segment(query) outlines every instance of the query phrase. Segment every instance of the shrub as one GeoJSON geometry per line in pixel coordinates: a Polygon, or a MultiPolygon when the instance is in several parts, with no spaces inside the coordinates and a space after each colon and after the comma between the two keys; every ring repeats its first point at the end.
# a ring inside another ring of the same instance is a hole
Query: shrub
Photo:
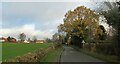
{"type": "Polygon", "coordinates": [[[39,48],[41,49],[38,49],[34,52],[38,55],[37,56],[36,55],[37,59],[39,59],[43,56],[45,55],[45,49],[43,48],[39,48]]]}
{"type": "Polygon", "coordinates": [[[94,52],[105,54],[114,55],[116,55],[116,50],[113,44],[111,43],[85,43],[83,48],[89,51],[94,52]]]}
{"type": "Polygon", "coordinates": [[[34,53],[27,53],[29,54],[24,54],[26,55],[16,57],[16,60],[19,62],[36,62],[37,60],[37,55],[34,53]]]}
{"type": "Polygon", "coordinates": [[[55,48],[58,48],[56,47],[60,46],[60,44],[54,44],[49,47],[47,48],[42,48],[38,49],[31,53],[31,52],[28,53],[22,56],[17,56],[16,58],[4,61],[5,62],[36,62],[42,58],[45,54],[49,52],[55,48]]]}

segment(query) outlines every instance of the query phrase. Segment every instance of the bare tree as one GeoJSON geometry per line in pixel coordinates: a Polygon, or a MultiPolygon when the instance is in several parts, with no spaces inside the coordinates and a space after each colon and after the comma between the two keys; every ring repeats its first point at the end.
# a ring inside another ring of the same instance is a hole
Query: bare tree
{"type": "Polygon", "coordinates": [[[20,33],[22,34],[19,34],[19,39],[22,41],[20,42],[24,42],[25,38],[26,40],[26,35],[24,33],[20,33]]]}
{"type": "Polygon", "coordinates": [[[36,43],[37,39],[37,37],[35,36],[33,36],[33,42],[36,43]]]}

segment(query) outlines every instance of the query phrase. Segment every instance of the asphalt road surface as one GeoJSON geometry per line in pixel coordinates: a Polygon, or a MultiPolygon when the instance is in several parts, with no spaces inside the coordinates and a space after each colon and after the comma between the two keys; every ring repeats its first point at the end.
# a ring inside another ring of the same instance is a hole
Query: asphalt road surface
{"type": "Polygon", "coordinates": [[[64,49],[66,49],[62,52],[60,62],[105,62],[101,60],[100,60],[85,54],[80,52],[80,51],[75,50],[75,49],[69,46],[63,46],[64,49]]]}

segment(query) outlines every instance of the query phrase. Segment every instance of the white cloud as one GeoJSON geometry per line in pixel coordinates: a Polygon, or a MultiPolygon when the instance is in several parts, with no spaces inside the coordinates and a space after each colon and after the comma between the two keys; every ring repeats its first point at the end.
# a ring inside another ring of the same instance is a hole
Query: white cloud
{"type": "Polygon", "coordinates": [[[3,2],[91,2],[89,1],[96,2],[116,2],[117,1],[118,2],[120,0],[0,0],[3,2]]]}
{"type": "Polygon", "coordinates": [[[49,37],[50,39],[53,33],[51,32],[54,30],[47,30],[43,31],[37,30],[35,29],[35,25],[26,25],[28,24],[25,25],[20,27],[8,28],[0,29],[3,31],[1,32],[0,33],[3,37],[13,36],[12,37],[18,38],[18,35],[21,33],[25,33],[27,36],[28,39],[30,37],[31,39],[34,35],[35,36],[39,39],[43,39],[49,37]]]}
{"type": "Polygon", "coordinates": [[[7,20],[14,19],[14,20],[20,17],[25,17],[23,16],[33,18],[39,21],[47,21],[56,20],[54,19],[58,18],[56,19],[63,18],[64,14],[69,10],[76,8],[77,6],[84,5],[88,5],[85,3],[79,3],[75,2],[77,3],[72,3],[58,2],[55,3],[53,2],[48,3],[50,2],[43,3],[45,2],[23,2],[22,3],[20,2],[21,3],[17,2],[13,3],[15,2],[8,3],[4,2],[3,5],[3,17],[4,21],[7,20]],[[11,17],[8,16],[12,15],[11,16],[11,17]]]}
{"type": "Polygon", "coordinates": [[[89,2],[91,0],[2,0],[2,2],[89,2]]]}
{"type": "Polygon", "coordinates": [[[2,3],[0,1],[0,30],[2,27],[2,3]]]}
{"type": "Polygon", "coordinates": [[[4,23],[3,24],[1,23],[0,25],[2,25],[2,31],[0,31],[1,32],[0,35],[2,34],[2,36],[9,37],[7,36],[12,36],[18,38],[18,35],[22,32],[23,32],[29,37],[31,37],[35,35],[39,38],[40,38],[44,39],[42,38],[50,37],[51,39],[52,33],[53,35],[56,31],[57,33],[57,27],[60,23],[64,22],[62,21],[65,13],[69,10],[75,9],[78,5],[79,6],[83,5],[89,8],[95,9],[94,8],[94,6],[92,2],[87,2],[89,3],[85,2],[84,3],[78,2],[68,2],[70,3],[66,2],[4,2],[2,3],[3,11],[2,9],[3,13],[2,11],[3,15],[3,19],[2,17],[4,23]],[[11,24],[12,22],[12,26],[11,24]]]}

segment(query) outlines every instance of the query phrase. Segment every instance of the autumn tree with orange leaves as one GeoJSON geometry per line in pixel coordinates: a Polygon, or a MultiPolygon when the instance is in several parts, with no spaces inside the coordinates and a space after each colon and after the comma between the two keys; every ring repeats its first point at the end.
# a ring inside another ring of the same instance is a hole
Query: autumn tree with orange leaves
{"type": "MultiPolygon", "coordinates": [[[[93,10],[90,9],[83,6],[79,6],[81,7],[77,7],[76,9],[68,11],[65,15],[65,18],[63,19],[64,23],[59,25],[58,28],[59,31],[64,32],[70,36],[71,36],[72,39],[74,39],[74,37],[77,37],[77,40],[82,38],[83,39],[87,42],[96,38],[97,38],[98,33],[96,33],[100,30],[96,28],[100,27],[99,26],[99,22],[98,24],[99,19],[99,15],[93,10]]],[[[79,40],[78,42],[80,42],[79,40]]]]}

